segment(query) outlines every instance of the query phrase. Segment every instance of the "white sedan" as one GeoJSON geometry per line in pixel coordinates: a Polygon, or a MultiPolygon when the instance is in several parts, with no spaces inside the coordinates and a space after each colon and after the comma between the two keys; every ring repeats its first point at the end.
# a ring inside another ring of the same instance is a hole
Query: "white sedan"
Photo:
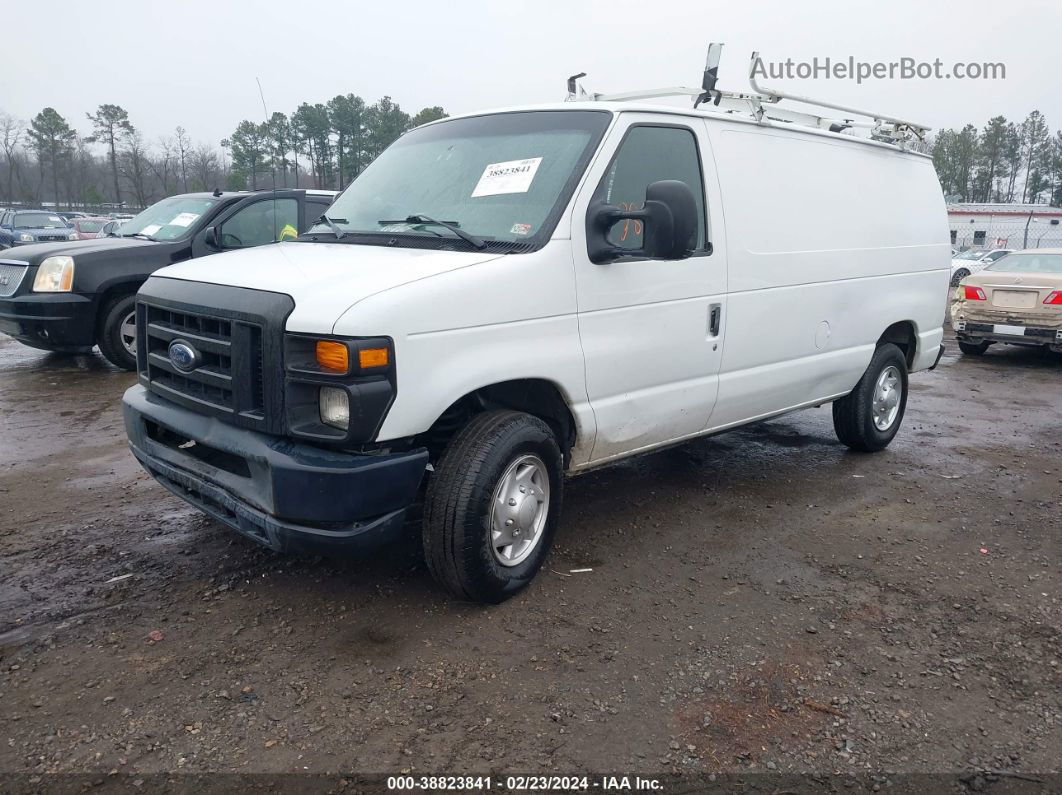
{"type": "Polygon", "coordinates": [[[1012,249],[994,249],[990,250],[978,249],[972,249],[956,255],[951,260],[952,273],[951,286],[956,287],[962,279],[969,275],[979,272],[1005,255],[1011,253],[1012,249]]]}

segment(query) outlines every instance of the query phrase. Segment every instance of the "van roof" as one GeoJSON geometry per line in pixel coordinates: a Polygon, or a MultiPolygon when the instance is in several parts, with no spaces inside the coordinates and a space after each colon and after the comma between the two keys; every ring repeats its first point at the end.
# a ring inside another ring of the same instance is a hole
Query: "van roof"
{"type": "Polygon", "coordinates": [[[930,155],[899,145],[829,130],[769,119],[758,121],[746,115],[715,108],[710,104],[696,108],[654,103],[619,101],[575,101],[525,105],[488,109],[451,116],[431,122],[424,126],[439,124],[455,119],[514,112],[541,111],[605,111],[616,114],[623,113],[640,113],[678,115],[714,121],[732,122],[796,133],[822,136],[880,148],[886,151],[930,159],[930,155]]]}

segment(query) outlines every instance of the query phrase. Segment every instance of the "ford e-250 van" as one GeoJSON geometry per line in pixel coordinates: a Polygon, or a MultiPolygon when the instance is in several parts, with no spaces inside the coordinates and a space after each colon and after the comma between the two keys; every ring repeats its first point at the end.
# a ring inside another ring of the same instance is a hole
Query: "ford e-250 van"
{"type": "Polygon", "coordinates": [[[135,456],[164,486],[229,526],[274,549],[356,547],[401,534],[410,506],[420,505],[424,554],[431,572],[451,593],[473,600],[500,602],[527,584],[543,563],[559,521],[565,476],[667,445],[831,401],[837,437],[855,451],[882,450],[903,422],[910,373],[936,366],[951,261],[945,205],[931,161],[888,138],[910,130],[878,120],[865,138],[843,122],[790,122],[765,99],[744,114],[713,105],[688,109],[595,99],[449,118],[411,131],[390,147],[338,197],[323,220],[297,240],[181,264],[157,272],[140,291],[137,304],[139,382],[124,397],[125,422],[135,456]]]}

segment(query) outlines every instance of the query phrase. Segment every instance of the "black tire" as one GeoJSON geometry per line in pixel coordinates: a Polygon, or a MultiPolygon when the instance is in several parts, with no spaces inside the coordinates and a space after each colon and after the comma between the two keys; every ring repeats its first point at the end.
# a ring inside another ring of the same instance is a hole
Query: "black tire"
{"type": "Polygon", "coordinates": [[[955,272],[952,277],[951,282],[951,287],[956,287],[960,284],[961,280],[970,275],[970,271],[964,268],[962,268],[955,272]]]}
{"type": "Polygon", "coordinates": [[[424,502],[422,533],[425,559],[432,576],[451,593],[462,599],[495,604],[510,598],[528,585],[540,568],[549,550],[560,514],[563,486],[562,457],[553,433],[543,421],[526,413],[511,411],[490,411],[475,416],[450,442],[431,477],[424,502]],[[536,456],[544,466],[549,485],[545,523],[528,557],[514,566],[503,565],[496,557],[491,526],[491,501],[499,482],[512,465],[525,455],[536,456]]]}
{"type": "Polygon", "coordinates": [[[990,345],[990,343],[986,341],[975,343],[959,340],[958,345],[961,352],[966,355],[981,356],[986,352],[990,345]]]}
{"type": "Polygon", "coordinates": [[[885,343],[877,348],[869,366],[851,393],[833,402],[833,418],[835,431],[839,440],[853,450],[864,452],[875,452],[884,449],[894,438],[902,422],[905,411],[908,389],[908,372],[906,359],[902,351],[895,344],[885,343]],[[880,377],[891,367],[895,368],[899,375],[900,393],[897,412],[891,423],[885,430],[879,429],[875,422],[873,409],[876,385],[880,377]]]}
{"type": "Polygon", "coordinates": [[[103,307],[97,338],[97,343],[103,356],[110,362],[121,369],[132,371],[136,370],[136,356],[129,352],[122,340],[122,324],[131,313],[135,311],[135,295],[125,295],[111,300],[103,307]]]}

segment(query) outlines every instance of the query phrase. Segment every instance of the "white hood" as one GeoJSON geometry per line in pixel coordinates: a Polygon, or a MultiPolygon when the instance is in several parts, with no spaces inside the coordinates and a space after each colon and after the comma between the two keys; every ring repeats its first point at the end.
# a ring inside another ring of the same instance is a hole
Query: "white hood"
{"type": "Polygon", "coordinates": [[[367,297],[421,279],[498,258],[498,254],[445,251],[337,243],[311,243],[288,242],[208,256],[155,271],[154,276],[277,292],[291,296],[297,305],[287,323],[288,328],[311,333],[331,333],[335,322],[352,306],[367,297]]]}

